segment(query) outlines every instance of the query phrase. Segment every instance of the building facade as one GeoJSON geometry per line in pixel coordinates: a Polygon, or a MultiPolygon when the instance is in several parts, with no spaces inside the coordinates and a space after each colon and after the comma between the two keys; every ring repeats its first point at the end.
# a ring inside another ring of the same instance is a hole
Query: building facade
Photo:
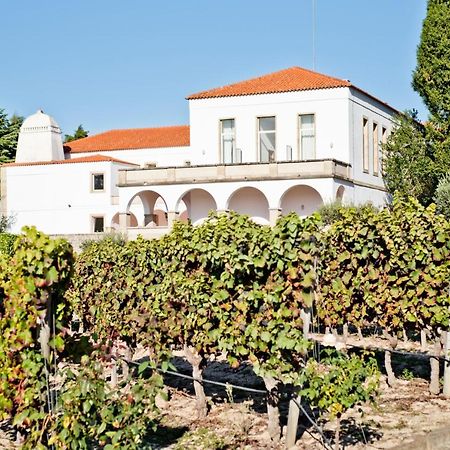
{"type": "Polygon", "coordinates": [[[204,220],[210,211],[234,211],[248,215],[260,224],[273,224],[280,215],[294,211],[303,216],[309,215],[323,204],[338,200],[350,204],[372,203],[379,206],[386,202],[386,194],[381,172],[381,144],[391,132],[396,110],[346,81],[296,67],[188,96],[190,126],[113,130],[71,142],[62,148],[61,133],[54,119],[39,111],[24,122],[19,140],[16,162],[1,167],[2,212],[15,219],[13,232],[25,225],[33,225],[50,234],[84,234],[118,229],[132,238],[140,234],[146,237],[156,237],[168,231],[175,220],[190,220],[195,224],[204,220]]]}

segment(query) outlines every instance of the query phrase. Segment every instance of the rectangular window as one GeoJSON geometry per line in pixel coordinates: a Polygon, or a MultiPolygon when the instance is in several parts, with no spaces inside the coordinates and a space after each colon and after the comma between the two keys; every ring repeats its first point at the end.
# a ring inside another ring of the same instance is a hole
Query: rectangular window
{"type": "Polygon", "coordinates": [[[92,174],[92,190],[96,192],[100,191],[104,191],[104,174],[92,174]]]}
{"type": "Polygon", "coordinates": [[[386,127],[382,127],[382,135],[381,140],[382,144],[386,144],[387,140],[387,129],[386,127]]]}
{"type": "Polygon", "coordinates": [[[373,174],[378,177],[379,169],[379,147],[378,128],[378,124],[374,122],[373,125],[373,134],[372,138],[373,142],[373,174]]]}
{"type": "MultiPolygon", "coordinates": [[[[386,144],[387,142],[388,135],[388,131],[386,127],[383,126],[381,132],[381,141],[382,145],[386,144]]],[[[384,166],[383,165],[383,152],[384,150],[382,146],[380,146],[380,167],[384,166]]]]}
{"type": "Polygon", "coordinates": [[[275,117],[262,117],[258,119],[258,137],[259,157],[261,162],[268,162],[275,161],[276,132],[275,129],[275,117]]]}
{"type": "Polygon", "coordinates": [[[220,120],[221,138],[221,157],[223,163],[228,164],[236,162],[235,159],[235,120],[233,119],[220,120]]]}
{"type": "Polygon", "coordinates": [[[369,172],[369,129],[368,120],[367,118],[363,118],[363,171],[367,173],[369,172]]]}
{"type": "Polygon", "coordinates": [[[93,217],[93,229],[94,233],[100,232],[104,232],[104,217],[93,217]]]}
{"type": "Polygon", "coordinates": [[[316,159],[315,142],[315,118],[314,114],[299,115],[300,144],[300,159],[305,160],[316,159]]]}

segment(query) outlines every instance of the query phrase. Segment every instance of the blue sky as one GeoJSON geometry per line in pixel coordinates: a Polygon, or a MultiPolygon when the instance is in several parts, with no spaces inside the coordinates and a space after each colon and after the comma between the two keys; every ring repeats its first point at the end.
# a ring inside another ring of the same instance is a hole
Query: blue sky
{"type": "MultiPolygon", "coordinates": [[[[312,67],[312,0],[230,0],[226,1],[202,0],[121,0],[41,0],[7,1],[2,6],[2,51],[0,77],[0,108],[26,116],[42,108],[56,119],[65,133],[71,132],[81,123],[92,133],[114,128],[142,127],[188,123],[188,106],[185,97],[194,92],[242,80],[292,66],[312,67]]],[[[317,0],[316,41],[316,70],[336,77],[349,79],[356,85],[400,109],[417,108],[422,119],[426,118],[427,112],[420,99],[411,87],[411,74],[416,62],[416,49],[426,8],[426,0],[317,0]]]]}

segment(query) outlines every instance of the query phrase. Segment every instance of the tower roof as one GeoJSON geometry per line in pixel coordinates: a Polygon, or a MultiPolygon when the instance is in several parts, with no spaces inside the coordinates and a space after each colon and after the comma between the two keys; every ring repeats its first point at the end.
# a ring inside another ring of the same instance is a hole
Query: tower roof
{"type": "Polygon", "coordinates": [[[60,132],[59,126],[55,120],[50,116],[44,113],[40,108],[37,112],[31,115],[25,119],[21,127],[21,132],[34,131],[38,131],[38,129],[51,129],[56,132],[60,132]]]}
{"type": "Polygon", "coordinates": [[[344,87],[350,87],[353,85],[347,80],[340,79],[299,67],[293,67],[282,70],[251,79],[193,94],[187,97],[188,100],[210,98],[276,93],[344,87]]]}

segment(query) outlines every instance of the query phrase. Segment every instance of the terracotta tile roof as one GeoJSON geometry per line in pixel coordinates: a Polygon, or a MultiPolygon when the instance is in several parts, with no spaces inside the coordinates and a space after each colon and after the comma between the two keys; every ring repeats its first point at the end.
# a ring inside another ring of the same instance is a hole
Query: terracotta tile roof
{"type": "Polygon", "coordinates": [[[85,163],[106,162],[110,162],[130,165],[137,166],[137,165],[132,163],[117,159],[108,156],[100,155],[96,154],[91,156],[83,157],[52,161],[29,162],[15,163],[7,163],[2,165],[1,167],[9,167],[26,166],[47,165],[68,164],[85,163]]]}
{"type": "Polygon", "coordinates": [[[70,142],[64,145],[65,152],[78,153],[117,150],[170,147],[182,147],[190,145],[190,137],[189,126],[185,125],[181,126],[174,126],[154,128],[121,129],[108,131],[70,142]]]}
{"type": "Polygon", "coordinates": [[[339,79],[298,67],[293,67],[286,69],[244,81],[213,89],[194,94],[187,97],[188,100],[219,97],[250,95],[308,90],[322,89],[342,87],[352,87],[351,83],[347,80],[339,79]]]}

